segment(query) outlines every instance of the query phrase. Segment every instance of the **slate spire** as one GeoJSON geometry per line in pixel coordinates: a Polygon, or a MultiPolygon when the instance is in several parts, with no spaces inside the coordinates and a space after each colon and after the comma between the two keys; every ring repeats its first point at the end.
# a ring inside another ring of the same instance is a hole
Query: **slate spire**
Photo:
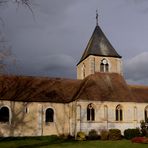
{"type": "Polygon", "coordinates": [[[121,58],[121,57],[116,51],[107,38],[101,29],[98,24],[98,13],[96,10],[96,26],[92,35],[90,39],[82,56],[80,60],[77,65],[85,59],[90,55],[99,56],[108,57],[112,57],[121,58]]]}

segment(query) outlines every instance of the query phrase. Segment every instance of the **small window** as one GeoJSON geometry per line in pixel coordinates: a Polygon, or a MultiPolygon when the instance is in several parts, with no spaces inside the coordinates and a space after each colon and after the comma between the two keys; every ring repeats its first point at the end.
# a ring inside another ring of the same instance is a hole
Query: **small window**
{"type": "Polygon", "coordinates": [[[54,122],[54,112],[52,108],[48,108],[46,111],[45,117],[45,121],[46,123],[50,122],[54,122]]]}
{"type": "Polygon", "coordinates": [[[9,108],[7,107],[1,107],[0,110],[0,122],[7,123],[5,122],[9,122],[9,116],[10,118],[9,112],[9,108]]]}
{"type": "Polygon", "coordinates": [[[147,122],[148,124],[148,106],[147,106],[144,111],[145,117],[145,122],[147,122]]]}
{"type": "Polygon", "coordinates": [[[29,113],[29,111],[28,102],[25,102],[24,105],[24,113],[27,113],[25,114],[29,113]]]}
{"type": "Polygon", "coordinates": [[[87,121],[94,121],[95,119],[95,111],[92,103],[90,103],[87,107],[87,121]]]}
{"type": "Polygon", "coordinates": [[[29,112],[28,108],[29,107],[25,106],[24,111],[26,114],[29,112]]]}
{"type": "Polygon", "coordinates": [[[102,59],[104,60],[101,60],[100,67],[100,72],[109,72],[109,65],[107,60],[106,59],[102,59]]]}
{"type": "Polygon", "coordinates": [[[118,105],[116,108],[116,112],[115,110],[116,114],[116,121],[122,121],[123,119],[123,110],[121,105],[118,105]]]}

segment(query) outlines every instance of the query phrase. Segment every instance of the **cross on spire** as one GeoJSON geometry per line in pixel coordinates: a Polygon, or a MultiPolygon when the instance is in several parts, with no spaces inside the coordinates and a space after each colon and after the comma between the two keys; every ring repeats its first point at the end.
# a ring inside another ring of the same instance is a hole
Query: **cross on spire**
{"type": "Polygon", "coordinates": [[[98,26],[98,10],[96,10],[96,26],[98,26]]]}

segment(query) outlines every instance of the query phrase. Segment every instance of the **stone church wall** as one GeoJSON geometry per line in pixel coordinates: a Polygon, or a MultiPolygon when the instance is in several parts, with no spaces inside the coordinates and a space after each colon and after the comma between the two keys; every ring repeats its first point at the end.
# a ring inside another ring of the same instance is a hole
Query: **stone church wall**
{"type": "Polygon", "coordinates": [[[105,129],[114,129],[116,128],[121,130],[122,132],[123,133],[125,129],[131,128],[135,128],[140,127],[140,121],[143,120],[144,120],[144,110],[145,108],[148,104],[146,103],[141,103],[123,102],[109,102],[91,101],[92,102],[84,101],[80,101],[76,103],[81,107],[80,115],[81,117],[80,125],[77,125],[81,128],[79,130],[87,133],[91,130],[94,129],[100,132],[100,130],[105,129]],[[93,121],[87,121],[87,107],[91,102],[94,106],[95,112],[95,120],[93,121]],[[116,107],[119,105],[121,105],[123,110],[123,120],[121,121],[116,121],[116,112],[115,114],[116,107]],[[107,107],[107,116],[105,112],[105,111],[105,107],[107,107]],[[136,107],[136,112],[135,110],[136,107]]]}
{"type": "Polygon", "coordinates": [[[38,103],[34,102],[30,103],[22,102],[4,101],[0,101],[0,108],[5,106],[9,108],[9,122],[4,123],[0,121],[0,136],[34,136],[47,135],[51,135],[55,134],[58,135],[65,134],[69,134],[70,130],[70,123],[71,111],[70,113],[71,106],[70,104],[54,103],[38,103]],[[52,108],[54,112],[54,121],[52,122],[46,122],[45,120],[46,116],[45,118],[46,109],[49,109],[47,108],[52,108]]]}
{"type": "Polygon", "coordinates": [[[100,72],[100,66],[101,60],[106,59],[108,61],[109,67],[109,72],[117,73],[121,74],[123,73],[122,70],[122,63],[120,58],[108,57],[106,57],[96,56],[91,55],[88,57],[82,62],[78,65],[77,66],[77,79],[83,79],[88,76],[88,75],[93,74],[96,72],[100,72]]]}

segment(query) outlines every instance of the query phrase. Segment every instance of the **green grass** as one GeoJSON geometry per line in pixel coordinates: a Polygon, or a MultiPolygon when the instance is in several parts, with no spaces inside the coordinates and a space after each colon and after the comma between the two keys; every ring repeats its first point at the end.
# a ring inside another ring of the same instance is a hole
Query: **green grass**
{"type": "Polygon", "coordinates": [[[93,141],[81,141],[67,140],[63,140],[58,138],[54,136],[49,136],[51,137],[45,136],[47,137],[30,137],[12,138],[6,138],[0,139],[0,148],[147,148],[148,146],[148,144],[145,144],[133,143],[129,140],[111,141],[103,141],[99,140],[93,141]]]}

